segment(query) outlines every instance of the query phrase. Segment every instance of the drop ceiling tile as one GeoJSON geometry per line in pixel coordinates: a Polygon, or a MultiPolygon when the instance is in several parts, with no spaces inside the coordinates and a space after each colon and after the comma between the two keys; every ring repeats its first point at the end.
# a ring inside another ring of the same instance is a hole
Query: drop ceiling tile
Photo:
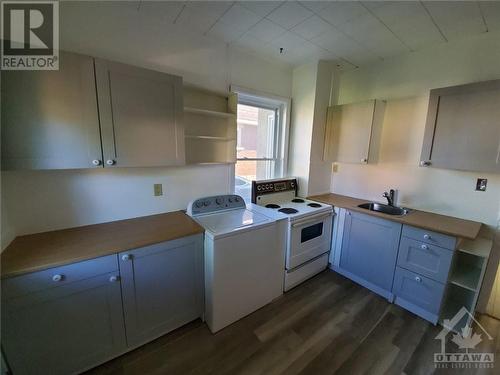
{"type": "Polygon", "coordinates": [[[187,7],[190,8],[195,9],[200,12],[205,13],[212,15],[222,16],[233,4],[232,2],[228,1],[207,1],[193,0],[189,0],[185,2],[187,7]]]}
{"type": "Polygon", "coordinates": [[[306,45],[307,41],[299,36],[290,32],[286,32],[286,33],[279,37],[270,43],[279,48],[284,48],[285,51],[288,50],[294,49],[301,46],[306,45]]]}
{"type": "Polygon", "coordinates": [[[399,1],[395,2],[384,2],[376,7],[371,6],[371,12],[377,17],[386,25],[408,46],[413,50],[418,49],[425,45],[441,42],[444,40],[439,31],[434,24],[422,5],[418,2],[406,1],[399,1]]]}
{"type": "Polygon", "coordinates": [[[186,6],[175,21],[175,25],[179,27],[204,33],[210,29],[217,21],[220,17],[220,15],[216,13],[210,12],[205,12],[198,9],[191,4],[190,6],[186,6]]]}
{"type": "Polygon", "coordinates": [[[319,35],[328,30],[331,26],[326,22],[317,16],[313,16],[308,18],[296,26],[291,29],[291,31],[299,35],[307,40],[311,39],[319,35]]]}
{"type": "Polygon", "coordinates": [[[184,6],[184,2],[180,1],[170,1],[166,2],[154,1],[141,1],[137,8],[138,8],[138,16],[143,19],[150,22],[156,21],[168,23],[173,23],[182,10],[184,6]]]}
{"type": "Polygon", "coordinates": [[[320,16],[331,24],[336,26],[344,24],[362,15],[367,14],[368,11],[358,2],[352,1],[343,1],[339,2],[333,2],[321,11],[320,16]]]}
{"type": "Polygon", "coordinates": [[[232,44],[244,50],[255,52],[257,52],[262,49],[262,45],[266,43],[262,41],[262,40],[251,35],[247,33],[246,33],[237,40],[235,40],[232,44]]]}
{"type": "Polygon", "coordinates": [[[442,31],[449,40],[471,35],[478,34],[486,31],[480,11],[479,7],[477,2],[467,1],[426,1],[424,4],[442,31]]]}
{"type": "Polygon", "coordinates": [[[369,62],[379,60],[379,57],[369,50],[360,45],[355,41],[343,34],[339,31],[332,28],[327,32],[311,40],[312,43],[330,51],[340,58],[341,58],[354,65],[359,66],[369,62]]]}
{"type": "Polygon", "coordinates": [[[237,2],[242,6],[252,11],[259,16],[264,17],[271,13],[275,9],[279,6],[285,2],[283,1],[254,1],[242,0],[237,2]]]}
{"type": "Polygon", "coordinates": [[[270,42],[282,35],[286,32],[286,29],[266,19],[263,19],[259,22],[248,31],[248,35],[249,34],[254,37],[266,42],[270,42]]]}
{"type": "Polygon", "coordinates": [[[340,29],[357,41],[362,45],[380,57],[387,57],[409,51],[409,48],[406,46],[399,40],[378,20],[370,14],[368,13],[340,26],[340,29]]]}
{"type": "Polygon", "coordinates": [[[287,29],[290,29],[306,19],[312,16],[313,14],[312,12],[296,2],[287,2],[280,6],[272,12],[266,17],[270,20],[287,29]]]}
{"type": "Polygon", "coordinates": [[[218,40],[222,41],[226,43],[230,43],[240,38],[244,33],[243,31],[233,25],[229,25],[219,20],[207,33],[207,35],[218,40]]]}
{"type": "Polygon", "coordinates": [[[492,31],[500,30],[500,1],[480,1],[479,5],[486,21],[489,30],[492,31]]]}
{"type": "Polygon", "coordinates": [[[320,12],[329,5],[330,1],[312,1],[307,0],[303,1],[299,1],[302,5],[310,10],[315,13],[319,13],[320,12]]]}
{"type": "Polygon", "coordinates": [[[220,18],[218,22],[222,22],[237,29],[242,31],[246,31],[256,24],[262,17],[257,16],[255,13],[238,4],[235,4],[220,18]]]}

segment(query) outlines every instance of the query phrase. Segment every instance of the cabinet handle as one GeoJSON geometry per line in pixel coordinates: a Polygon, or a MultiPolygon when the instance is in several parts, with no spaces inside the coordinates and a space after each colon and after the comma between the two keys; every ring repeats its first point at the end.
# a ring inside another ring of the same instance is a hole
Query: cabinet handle
{"type": "Polygon", "coordinates": [[[112,165],[116,164],[115,163],[115,160],[110,159],[106,161],[106,164],[111,166],[112,165]]]}
{"type": "Polygon", "coordinates": [[[95,159],[96,160],[92,160],[92,164],[96,166],[102,165],[101,164],[101,160],[95,159]]]}
{"type": "Polygon", "coordinates": [[[425,167],[427,167],[431,165],[431,162],[429,161],[421,161],[420,164],[420,166],[425,167]]]}
{"type": "Polygon", "coordinates": [[[417,276],[416,275],[415,280],[416,282],[421,283],[422,281],[421,277],[417,276]]]}
{"type": "Polygon", "coordinates": [[[428,234],[424,234],[423,238],[427,240],[428,240],[432,237],[428,234]]]}
{"type": "Polygon", "coordinates": [[[59,282],[63,280],[64,276],[65,275],[59,274],[55,274],[52,278],[53,281],[55,282],[59,282]]]}
{"type": "Polygon", "coordinates": [[[129,254],[125,254],[122,256],[122,260],[124,261],[128,261],[132,258],[131,257],[129,254]]]}
{"type": "Polygon", "coordinates": [[[109,282],[117,282],[119,279],[119,277],[117,276],[112,276],[109,278],[109,282]]]}
{"type": "Polygon", "coordinates": [[[421,247],[421,249],[426,250],[428,249],[428,246],[424,244],[422,244],[421,247]]]}
{"type": "Polygon", "coordinates": [[[362,164],[363,163],[367,163],[368,161],[368,159],[364,158],[365,159],[361,159],[362,164]]]}

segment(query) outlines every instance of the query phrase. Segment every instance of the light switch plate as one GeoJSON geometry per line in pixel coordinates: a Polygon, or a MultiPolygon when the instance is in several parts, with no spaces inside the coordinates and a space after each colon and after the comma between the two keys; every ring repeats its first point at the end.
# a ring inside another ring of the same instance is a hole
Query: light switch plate
{"type": "Polygon", "coordinates": [[[483,178],[478,178],[477,180],[476,187],[475,191],[479,191],[483,192],[486,191],[487,185],[487,179],[483,178]]]}
{"type": "Polygon", "coordinates": [[[162,188],[162,184],[154,184],[154,196],[162,196],[163,194],[162,188]]]}

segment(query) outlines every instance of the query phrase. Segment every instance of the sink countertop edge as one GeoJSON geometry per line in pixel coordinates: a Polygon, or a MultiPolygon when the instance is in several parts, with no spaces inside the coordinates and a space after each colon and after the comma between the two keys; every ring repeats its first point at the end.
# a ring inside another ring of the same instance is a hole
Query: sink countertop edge
{"type": "Polygon", "coordinates": [[[433,213],[410,208],[411,212],[406,215],[390,215],[372,211],[357,206],[360,204],[371,202],[370,200],[356,198],[333,193],[310,196],[307,198],[309,199],[358,212],[396,222],[453,236],[473,240],[477,238],[482,225],[482,223],[440,214],[433,213]]]}

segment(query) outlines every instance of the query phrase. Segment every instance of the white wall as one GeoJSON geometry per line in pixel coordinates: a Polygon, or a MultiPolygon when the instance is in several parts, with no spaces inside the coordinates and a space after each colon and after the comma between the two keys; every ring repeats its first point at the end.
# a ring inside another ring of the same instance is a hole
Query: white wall
{"type": "MultiPolygon", "coordinates": [[[[373,98],[388,100],[384,121],[379,163],[372,165],[356,165],[342,164],[338,166],[338,172],[332,175],[332,192],[373,200],[381,200],[382,192],[392,187],[400,190],[400,203],[416,208],[483,222],[490,227],[490,234],[500,226],[500,175],[418,167],[423,138],[429,89],[478,81],[500,78],[500,33],[488,33],[474,38],[438,45],[432,48],[388,60],[364,69],[342,73],[338,89],[339,104],[360,101],[373,98]],[[474,191],[477,177],[488,178],[488,189],[485,193],[474,191]]],[[[498,263],[499,244],[498,243],[488,273],[481,304],[485,304],[498,263]]]]}
{"type": "MultiPolygon", "coordinates": [[[[2,249],[17,235],[133,217],[185,208],[188,201],[200,196],[229,192],[231,171],[231,166],[164,168],[119,168],[112,170],[82,170],[15,172],[2,173],[2,249]],[[153,183],[164,183],[164,197],[153,197],[153,183]]],[[[67,50],[140,66],[183,76],[185,82],[218,91],[227,91],[231,84],[286,97],[291,97],[292,72],[290,68],[248,55],[241,51],[229,49],[226,44],[192,33],[186,33],[166,23],[165,14],[156,14],[153,3],[145,4],[152,8],[137,14],[137,2],[119,4],[111,2],[63,2],[60,11],[60,28],[61,48],[67,50]],[[162,16],[160,22],[152,22],[162,16]]]]}

